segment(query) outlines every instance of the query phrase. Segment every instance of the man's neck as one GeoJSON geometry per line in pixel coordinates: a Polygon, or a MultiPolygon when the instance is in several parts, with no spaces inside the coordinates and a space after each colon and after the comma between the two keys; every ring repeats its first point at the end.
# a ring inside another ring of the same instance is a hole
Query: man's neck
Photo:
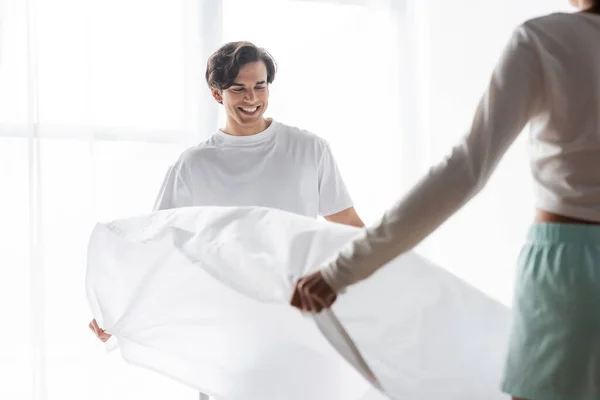
{"type": "Polygon", "coordinates": [[[225,126],[222,130],[223,132],[233,136],[249,136],[257,134],[267,129],[270,125],[271,121],[266,119],[262,118],[255,124],[242,126],[235,121],[228,118],[225,124],[225,126]]]}

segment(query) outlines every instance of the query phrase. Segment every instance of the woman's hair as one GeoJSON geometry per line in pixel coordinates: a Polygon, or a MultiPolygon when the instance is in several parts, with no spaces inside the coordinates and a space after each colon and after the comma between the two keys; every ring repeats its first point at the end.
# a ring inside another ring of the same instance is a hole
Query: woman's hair
{"type": "Polygon", "coordinates": [[[264,49],[260,48],[249,42],[242,41],[228,43],[224,45],[214,53],[211,56],[208,61],[205,77],[208,84],[211,88],[217,88],[223,90],[228,89],[233,83],[238,74],[241,67],[252,62],[263,61],[266,66],[267,72],[267,83],[272,83],[275,77],[276,69],[276,64],[272,56],[264,49]]]}

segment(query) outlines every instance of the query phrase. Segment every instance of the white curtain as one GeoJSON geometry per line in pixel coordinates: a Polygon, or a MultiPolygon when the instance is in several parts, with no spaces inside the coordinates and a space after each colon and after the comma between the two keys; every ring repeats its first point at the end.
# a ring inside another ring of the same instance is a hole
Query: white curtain
{"type": "MultiPolygon", "coordinates": [[[[511,29],[529,17],[568,9],[567,0],[328,0],[0,0],[0,337],[4,345],[0,353],[0,398],[33,400],[128,399],[196,399],[198,394],[163,377],[125,364],[116,356],[107,357],[87,327],[90,317],[83,286],[87,238],[94,223],[149,211],[166,169],[183,149],[207,137],[224,117],[210,97],[202,79],[207,56],[226,40],[250,40],[268,49],[279,63],[279,74],[272,88],[269,116],[313,131],[329,140],[362,217],[371,223],[468,129],[474,108],[511,29]]],[[[483,193],[420,247],[422,253],[505,303],[509,303],[515,256],[533,213],[524,135],[511,150],[483,193]]]]}
{"type": "Polygon", "coordinates": [[[94,222],[150,211],[166,169],[184,147],[207,136],[217,125],[217,112],[202,86],[204,59],[217,44],[202,38],[212,3],[192,1],[102,0],[1,0],[0,11],[0,304],[2,349],[0,353],[0,399],[98,399],[171,398],[181,392],[197,399],[193,391],[125,365],[116,357],[105,357],[102,347],[87,328],[91,316],[85,300],[84,279],[87,240],[94,222]]]}

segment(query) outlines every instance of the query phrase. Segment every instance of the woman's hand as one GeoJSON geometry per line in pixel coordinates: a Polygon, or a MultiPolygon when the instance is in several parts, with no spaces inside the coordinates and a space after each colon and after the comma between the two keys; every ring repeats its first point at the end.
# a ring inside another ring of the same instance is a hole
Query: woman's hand
{"type": "Polygon", "coordinates": [[[296,284],[294,290],[291,300],[291,305],[303,311],[314,313],[318,313],[325,309],[329,308],[337,300],[337,295],[335,292],[324,279],[320,271],[316,271],[299,279],[296,284]]]}

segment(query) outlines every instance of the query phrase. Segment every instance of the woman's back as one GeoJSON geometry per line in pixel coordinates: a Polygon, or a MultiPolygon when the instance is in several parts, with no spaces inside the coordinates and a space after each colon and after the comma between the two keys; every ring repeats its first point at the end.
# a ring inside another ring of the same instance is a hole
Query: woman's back
{"type": "Polygon", "coordinates": [[[600,221],[600,15],[589,13],[554,14],[527,22],[524,26],[527,38],[539,61],[541,84],[536,112],[531,121],[531,158],[537,193],[537,208],[571,217],[595,221],[600,221]]]}

